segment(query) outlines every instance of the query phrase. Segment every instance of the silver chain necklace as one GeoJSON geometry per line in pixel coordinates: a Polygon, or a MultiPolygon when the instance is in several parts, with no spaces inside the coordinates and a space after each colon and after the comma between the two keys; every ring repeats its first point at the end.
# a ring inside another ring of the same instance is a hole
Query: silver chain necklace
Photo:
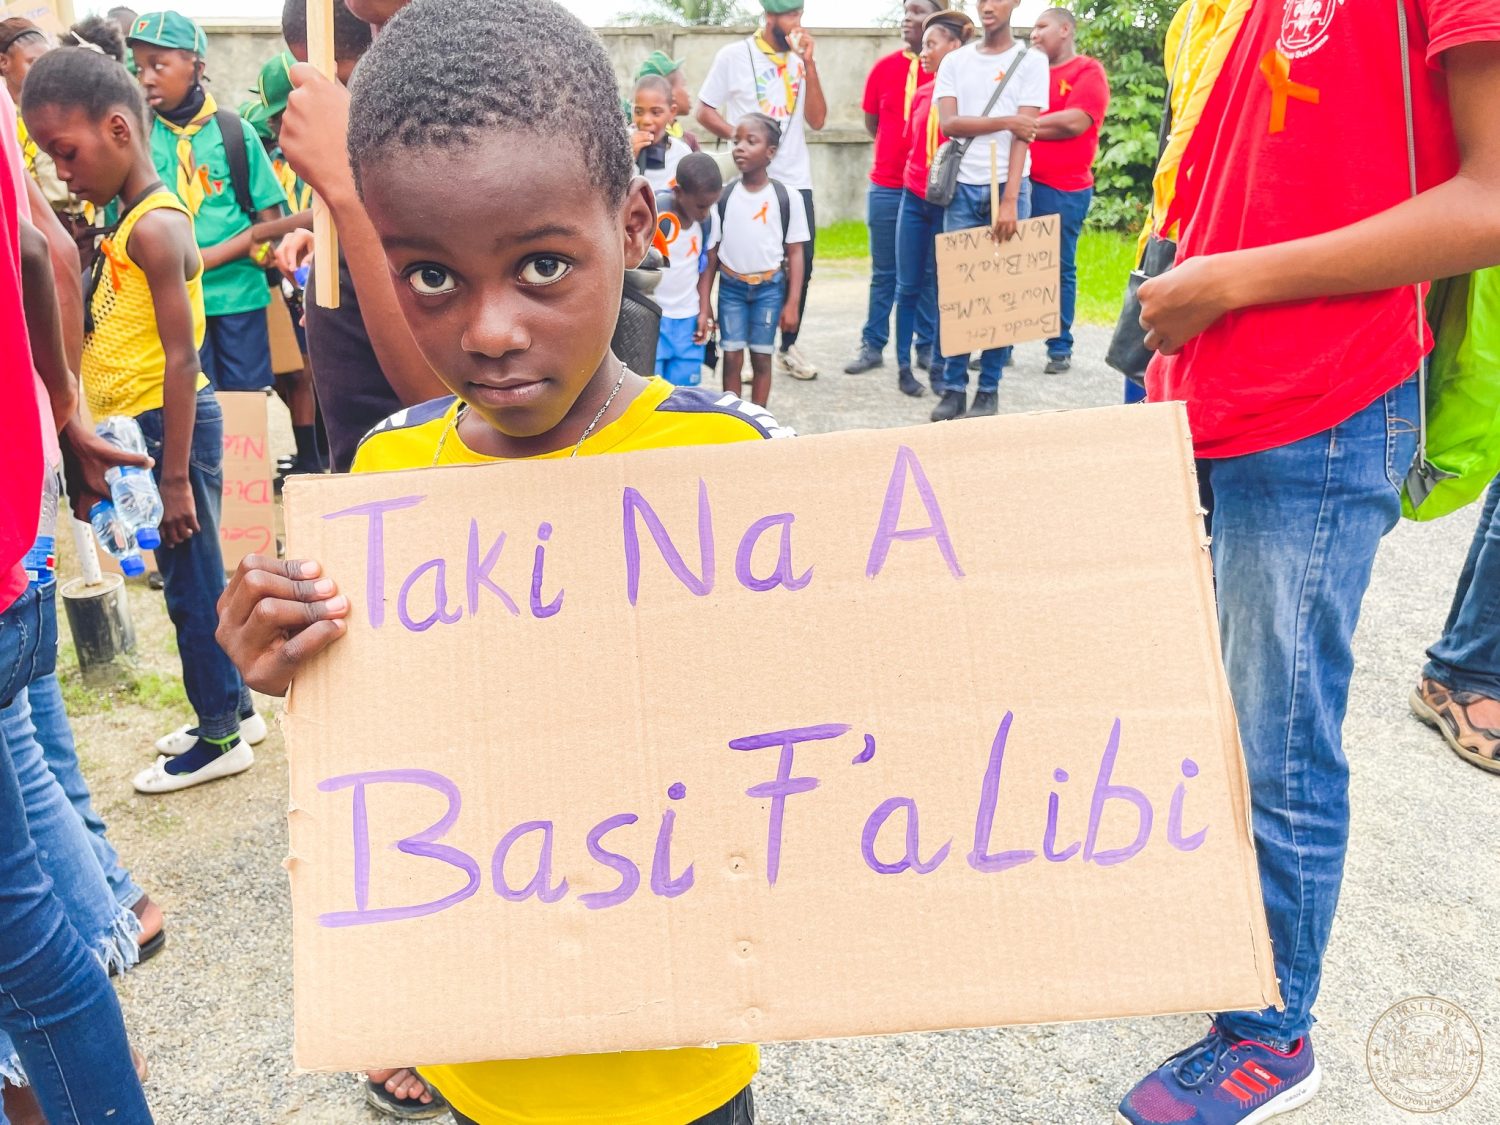
{"type": "MultiPolygon", "coordinates": [[[[621,363],[621,370],[616,382],[603,404],[586,427],[570,454],[570,458],[578,456],[582,446],[594,430],[615,399],[630,369],[621,363]]],[[[468,409],[468,404],[460,402],[448,424],[439,438],[431,464],[437,467],[442,452],[450,435],[455,432],[460,421],[468,409]]]]}

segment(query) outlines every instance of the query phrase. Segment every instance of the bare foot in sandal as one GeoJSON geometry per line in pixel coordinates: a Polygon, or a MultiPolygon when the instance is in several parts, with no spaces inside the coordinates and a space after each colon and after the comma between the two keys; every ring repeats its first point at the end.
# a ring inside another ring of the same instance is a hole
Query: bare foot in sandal
{"type": "Polygon", "coordinates": [[[413,1068],[397,1068],[366,1072],[365,1094],[367,1102],[383,1113],[401,1120],[427,1120],[443,1116],[449,1110],[446,1101],[438,1091],[427,1084],[413,1068]]]}

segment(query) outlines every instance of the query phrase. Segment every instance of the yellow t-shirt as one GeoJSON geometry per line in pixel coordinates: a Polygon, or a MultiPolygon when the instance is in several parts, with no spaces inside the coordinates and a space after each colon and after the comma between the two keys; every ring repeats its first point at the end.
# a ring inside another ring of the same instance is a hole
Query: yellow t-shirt
{"type": "MultiPolygon", "coordinates": [[[[157,209],[169,209],[187,215],[187,211],[174,194],[162,188],[139,203],[120,223],[118,229],[102,242],[96,267],[101,273],[91,301],[94,329],[85,337],[80,376],[90,412],[97,421],[115,413],[133,417],[163,405],[166,359],[157,327],[155,308],[146,274],[129,253],[130,236],[141,217],[157,209]]],[[[201,350],[205,331],[201,260],[197,273],[185,282],[192,310],[195,346],[201,350]]],[[[200,372],[196,388],[206,387],[209,381],[200,372]]]]}
{"type": "MultiPolygon", "coordinates": [[[[758,1069],[758,1048],[752,1044],[716,1047],[574,1056],[420,1067],[422,1075],[439,1088],[456,1110],[482,1125],[685,1125],[725,1104],[751,1081],[758,1069]]],[[[730,395],[699,388],[677,388],[655,377],[619,418],[587,437],[579,456],[688,445],[707,445],[791,436],[768,412],[730,395]]],[[[393,471],[442,464],[472,464],[496,461],[466,448],[452,424],[459,402],[447,397],[401,411],[371,431],[360,444],[353,463],[353,472],[393,471]]],[[[563,459],[573,452],[568,447],[542,456],[563,459]]]]}

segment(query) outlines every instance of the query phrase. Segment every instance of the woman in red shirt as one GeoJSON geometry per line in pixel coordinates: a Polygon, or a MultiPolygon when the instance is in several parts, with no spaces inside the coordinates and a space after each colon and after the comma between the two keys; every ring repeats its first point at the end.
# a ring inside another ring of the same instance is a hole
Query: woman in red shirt
{"type": "MultiPolygon", "coordinates": [[[[919,316],[933,327],[936,342],[937,296],[935,237],[943,228],[943,208],[927,202],[926,187],[932,156],[945,138],[939,133],[937,109],[932,100],[933,83],[928,82],[914,94],[906,132],[907,155],[896,237],[897,281],[897,308],[894,345],[900,391],[915,397],[923,394],[923,387],[912,375],[911,346],[919,316]]],[[[943,10],[934,13],[924,21],[920,62],[926,72],[935,75],[944,57],[968,41],[973,33],[973,21],[962,12],[943,10]]],[[[937,381],[943,366],[935,358],[931,366],[934,394],[941,394],[937,381]]]]}

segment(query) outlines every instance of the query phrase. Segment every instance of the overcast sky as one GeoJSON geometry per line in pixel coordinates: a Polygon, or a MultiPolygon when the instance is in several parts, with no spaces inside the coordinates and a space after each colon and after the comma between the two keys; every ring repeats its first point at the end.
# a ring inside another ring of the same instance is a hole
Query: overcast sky
{"type": "MultiPolygon", "coordinates": [[[[805,19],[809,26],[863,26],[877,23],[887,10],[895,11],[895,0],[806,0],[805,19]]],[[[226,17],[273,22],[279,21],[282,5],[281,0],[170,0],[172,8],[194,18],[221,18],[226,17]]],[[[597,25],[610,22],[618,13],[638,8],[642,4],[629,0],[569,0],[567,6],[587,22],[597,25]]],[[[1047,6],[1049,0],[1023,0],[1017,14],[1017,22],[1023,25],[1029,22],[1029,17],[1047,6]]],[[[88,11],[106,11],[114,5],[114,0],[75,0],[75,10],[81,14],[88,11]]],[[[143,11],[151,7],[152,0],[126,0],[129,5],[143,11]]],[[[755,0],[741,0],[744,6],[753,10],[759,8],[755,0]]]]}

